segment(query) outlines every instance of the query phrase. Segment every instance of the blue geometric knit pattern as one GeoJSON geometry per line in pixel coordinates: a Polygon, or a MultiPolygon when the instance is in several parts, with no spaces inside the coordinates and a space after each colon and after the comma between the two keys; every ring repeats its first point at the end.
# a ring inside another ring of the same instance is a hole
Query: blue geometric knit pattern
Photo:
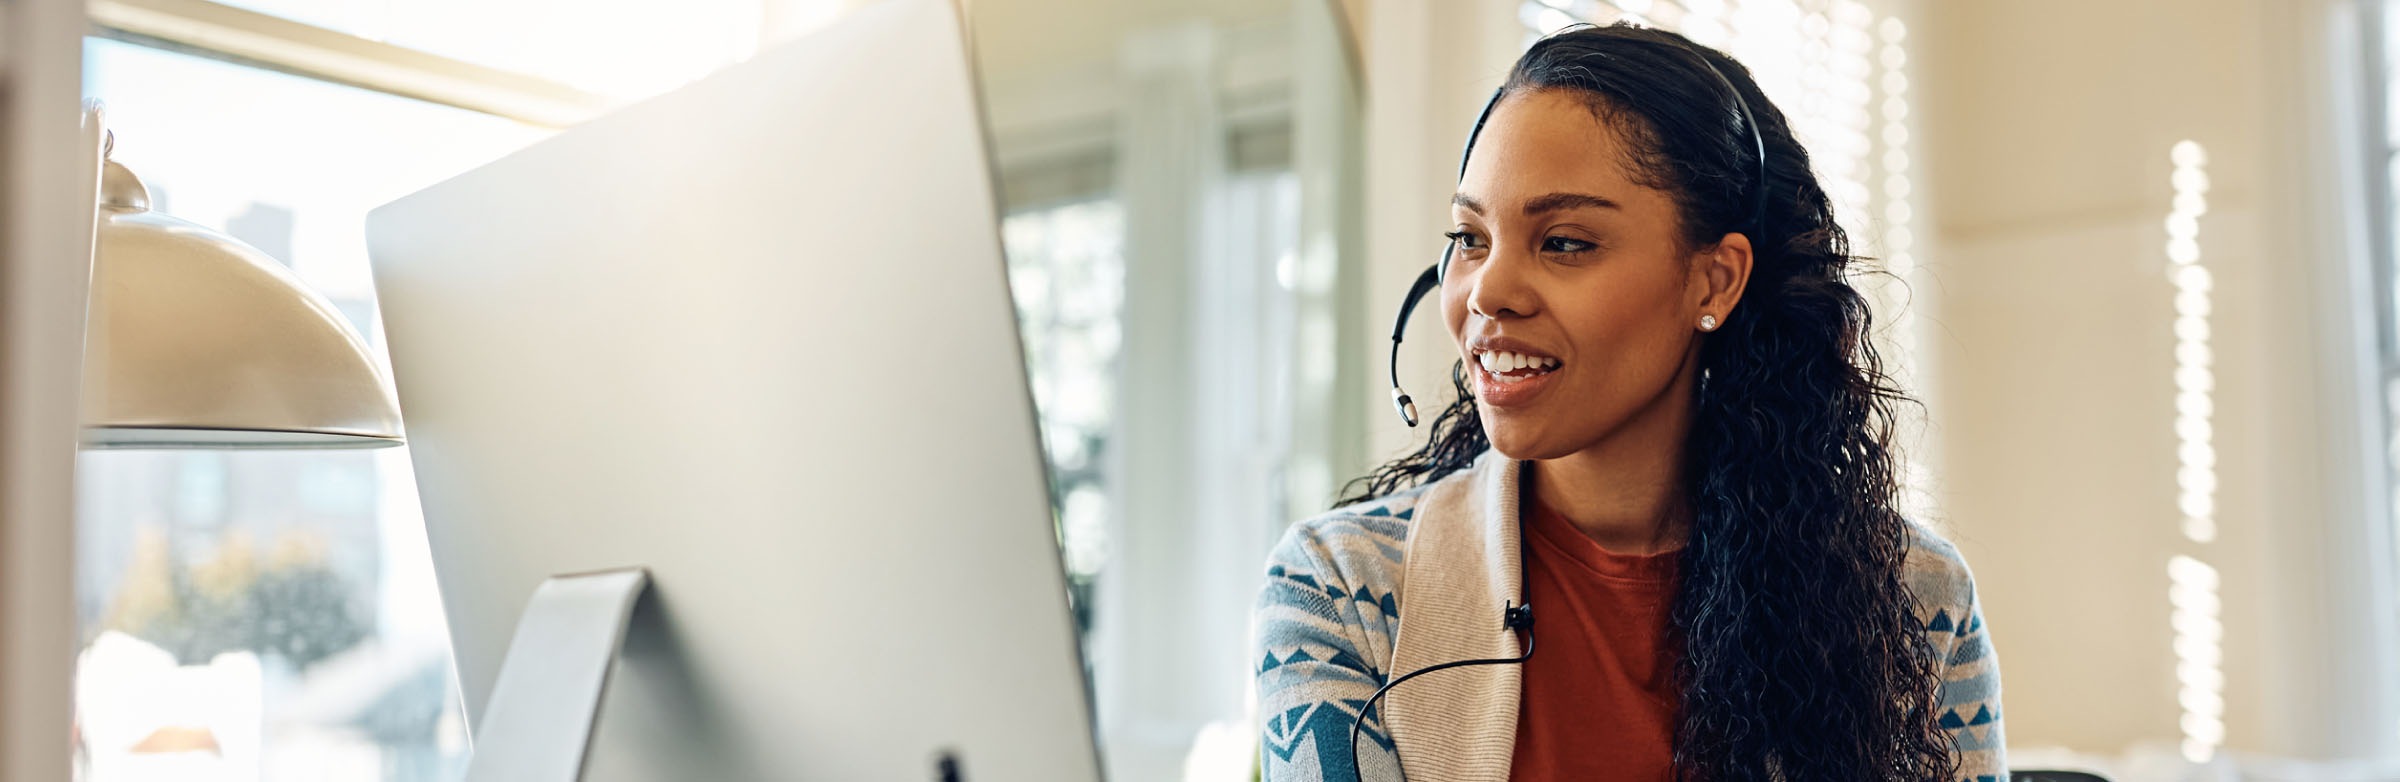
{"type": "MultiPolygon", "coordinates": [[[[1260,759],[1265,782],[1349,782],[1357,768],[1363,780],[1402,781],[1397,753],[1378,716],[1364,726],[1354,752],[1349,739],[1367,698],[1394,673],[1387,670],[1397,630],[1403,554],[1417,503],[1429,487],[1418,488],[1332,511],[1293,525],[1271,555],[1255,614],[1258,638],[1256,681],[1262,724],[1260,759]]],[[[1998,669],[1967,565],[1951,544],[1915,522],[1905,570],[1933,649],[1943,661],[1939,722],[1953,737],[1961,782],[2003,782],[2007,779],[1998,669]]]]}

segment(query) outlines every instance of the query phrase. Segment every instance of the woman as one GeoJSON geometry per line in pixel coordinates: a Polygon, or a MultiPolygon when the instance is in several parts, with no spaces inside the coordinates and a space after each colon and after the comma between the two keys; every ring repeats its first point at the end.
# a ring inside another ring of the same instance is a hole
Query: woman
{"type": "Polygon", "coordinates": [[[1341,508],[1295,525],[1274,553],[1258,612],[1264,778],[1287,780],[1738,780],[2005,780],[1998,676],[1966,564],[1949,544],[1895,511],[1892,414],[1906,400],[1882,371],[1868,339],[1869,308],[1845,277],[1855,260],[1791,128],[1736,61],[1670,33],[1622,25],[1569,30],[1537,42],[1517,63],[1473,138],[1458,186],[1438,299],[1461,362],[1452,370],[1458,400],[1439,415],[1425,446],[1359,480],[1341,508]],[[1385,683],[1447,663],[1481,660],[1396,684],[1370,705],[1385,683]],[[1539,655],[1520,616],[1518,606],[1539,609],[1539,655]]]}

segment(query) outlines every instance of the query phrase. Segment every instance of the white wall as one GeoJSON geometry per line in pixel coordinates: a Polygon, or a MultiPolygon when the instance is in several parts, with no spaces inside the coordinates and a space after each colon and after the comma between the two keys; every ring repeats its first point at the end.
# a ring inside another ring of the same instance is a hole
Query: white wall
{"type": "Polygon", "coordinates": [[[2365,629],[2378,607],[2335,579],[2360,580],[2371,547],[2333,543],[2387,520],[2364,501],[2358,432],[2378,424],[2354,418],[2353,321],[2344,317],[2347,258],[2306,219],[2340,203],[2311,177],[2309,154],[2339,140],[2303,94],[2326,77],[2309,71],[2322,4],[2256,0],[2028,0],[2010,3],[1926,3],[1919,38],[1934,250],[1924,258],[1938,315],[1925,337],[1941,368],[1931,406],[1941,509],[1977,574],[2003,667],[2011,746],[2058,745],[2095,753],[2181,738],[2166,562],[2177,553],[2203,558],[2223,573],[2228,746],[2234,750],[2305,756],[2356,754],[2400,740],[2389,702],[2390,643],[2365,629]],[[2206,146],[2211,187],[2199,234],[2204,263],[2213,271],[2219,540],[2205,545],[2185,541],[2178,527],[2172,287],[2164,273],[2170,145],[2188,137],[2206,146]],[[2382,663],[2350,658],[2361,648],[2383,648],[2382,663]]]}

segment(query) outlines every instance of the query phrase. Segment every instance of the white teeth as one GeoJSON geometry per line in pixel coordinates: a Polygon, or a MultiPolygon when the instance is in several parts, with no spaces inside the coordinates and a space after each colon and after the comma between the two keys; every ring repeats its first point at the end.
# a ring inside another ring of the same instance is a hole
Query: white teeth
{"type": "MultiPolygon", "coordinates": [[[[1507,351],[1492,351],[1475,354],[1478,363],[1488,372],[1496,376],[1529,368],[1534,368],[1546,371],[1558,366],[1560,362],[1556,358],[1531,356],[1507,351]]],[[[1502,378],[1511,380],[1520,378],[1502,378]]]]}

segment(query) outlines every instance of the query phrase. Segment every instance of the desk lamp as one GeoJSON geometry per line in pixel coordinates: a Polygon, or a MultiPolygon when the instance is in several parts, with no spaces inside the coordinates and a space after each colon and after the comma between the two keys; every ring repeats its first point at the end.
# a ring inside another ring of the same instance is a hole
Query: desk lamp
{"type": "MultiPolygon", "coordinates": [[[[97,221],[85,361],[82,442],[84,448],[376,448],[403,443],[397,400],[366,343],[329,301],[310,290],[276,260],[236,239],[150,209],[149,193],[134,173],[113,159],[113,132],[99,151],[97,221]]],[[[100,127],[101,109],[87,106],[86,127],[100,127]]]]}

